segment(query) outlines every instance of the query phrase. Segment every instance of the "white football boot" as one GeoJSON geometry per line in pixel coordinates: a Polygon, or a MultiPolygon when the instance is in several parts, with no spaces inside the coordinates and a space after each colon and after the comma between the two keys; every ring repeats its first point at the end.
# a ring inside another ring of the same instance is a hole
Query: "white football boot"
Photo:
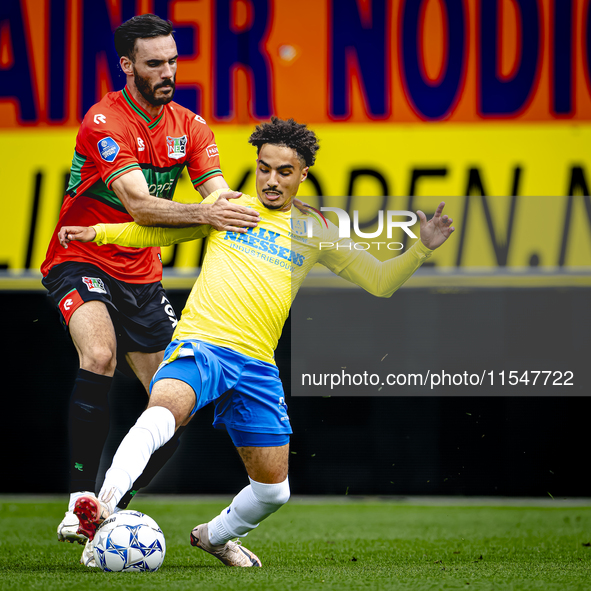
{"type": "Polygon", "coordinates": [[[82,555],[80,559],[80,563],[84,566],[91,568],[98,566],[95,560],[93,551],[94,545],[92,541],[88,540],[84,548],[82,555]]]}
{"type": "Polygon", "coordinates": [[[261,561],[254,553],[245,548],[238,542],[229,541],[225,544],[215,545],[211,544],[209,540],[208,529],[208,524],[202,524],[195,527],[191,533],[191,545],[200,548],[219,559],[223,563],[228,566],[247,567],[261,567],[261,561]]]}
{"type": "Polygon", "coordinates": [[[57,532],[58,541],[66,541],[70,543],[76,542],[80,544],[85,544],[89,538],[83,533],[78,533],[79,523],[78,517],[74,513],[73,511],[67,511],[61,523],[58,525],[57,532]]]}

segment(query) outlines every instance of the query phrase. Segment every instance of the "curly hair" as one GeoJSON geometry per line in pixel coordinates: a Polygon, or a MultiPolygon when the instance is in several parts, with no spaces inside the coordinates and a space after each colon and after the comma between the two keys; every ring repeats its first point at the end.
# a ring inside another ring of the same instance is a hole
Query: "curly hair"
{"type": "Polygon", "coordinates": [[[134,17],[123,23],[117,28],[114,34],[114,42],[117,53],[121,57],[125,56],[133,61],[136,49],[135,45],[137,39],[154,38],[156,37],[174,35],[173,25],[171,21],[164,20],[153,14],[143,14],[134,17]]]}
{"type": "Polygon", "coordinates": [[[276,117],[272,117],[270,122],[263,123],[257,126],[249,139],[249,143],[257,148],[257,156],[265,143],[288,147],[294,149],[305,166],[312,166],[315,161],[316,153],[319,148],[318,139],[315,133],[304,124],[299,124],[293,119],[283,120],[276,117]]]}

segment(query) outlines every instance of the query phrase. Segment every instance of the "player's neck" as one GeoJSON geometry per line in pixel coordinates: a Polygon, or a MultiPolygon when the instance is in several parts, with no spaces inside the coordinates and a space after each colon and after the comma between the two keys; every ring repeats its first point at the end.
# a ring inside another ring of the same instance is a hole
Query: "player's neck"
{"type": "Polygon", "coordinates": [[[289,198],[291,199],[285,203],[281,208],[276,208],[268,205],[264,203],[264,202],[259,196],[259,200],[263,206],[267,208],[270,211],[281,212],[283,213],[290,212],[292,208],[293,204],[293,198],[289,198]]]}
{"type": "Polygon", "coordinates": [[[159,105],[155,106],[148,102],[142,95],[137,88],[133,82],[128,82],[127,87],[129,92],[141,108],[149,114],[152,119],[156,118],[161,112],[165,105],[159,105]]]}

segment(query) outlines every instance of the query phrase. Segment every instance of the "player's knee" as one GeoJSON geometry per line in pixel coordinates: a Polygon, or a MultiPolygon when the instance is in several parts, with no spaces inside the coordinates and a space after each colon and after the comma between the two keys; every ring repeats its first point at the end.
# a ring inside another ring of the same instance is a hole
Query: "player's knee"
{"type": "Polygon", "coordinates": [[[92,372],[103,375],[111,375],[114,373],[116,366],[116,354],[114,350],[107,346],[99,346],[101,345],[92,347],[90,351],[83,353],[81,360],[82,367],[92,372]]]}
{"type": "Polygon", "coordinates": [[[287,477],[283,482],[272,484],[259,483],[251,479],[250,480],[253,493],[258,501],[267,505],[272,506],[274,511],[278,509],[283,505],[288,502],[290,495],[289,479],[287,477]]]}
{"type": "Polygon", "coordinates": [[[192,388],[185,383],[178,380],[164,379],[154,383],[151,391],[148,408],[157,407],[163,407],[169,410],[173,415],[175,419],[177,428],[188,423],[191,416],[191,412],[195,404],[195,394],[192,388]]]}

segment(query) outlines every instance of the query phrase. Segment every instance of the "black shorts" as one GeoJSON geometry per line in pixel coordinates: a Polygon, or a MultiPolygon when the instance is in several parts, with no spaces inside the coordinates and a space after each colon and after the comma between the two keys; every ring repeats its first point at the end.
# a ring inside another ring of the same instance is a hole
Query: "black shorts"
{"type": "Polygon", "coordinates": [[[170,341],[177,322],[176,314],[166,295],[161,283],[140,284],[126,283],[115,279],[94,265],[72,261],[55,266],[42,281],[59,311],[62,322],[66,328],[74,311],[84,303],[95,300],[105,303],[112,319],[118,339],[118,349],[128,352],[138,351],[148,353],[164,350],[170,341]]]}

